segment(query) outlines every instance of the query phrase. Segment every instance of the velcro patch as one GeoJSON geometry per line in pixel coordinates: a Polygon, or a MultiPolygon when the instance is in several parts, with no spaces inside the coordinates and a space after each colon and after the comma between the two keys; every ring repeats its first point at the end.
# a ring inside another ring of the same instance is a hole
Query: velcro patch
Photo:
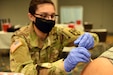
{"type": "Polygon", "coordinates": [[[11,46],[10,48],[10,52],[13,53],[16,49],[22,45],[22,42],[20,40],[16,40],[11,46]]]}
{"type": "Polygon", "coordinates": [[[41,66],[41,67],[50,68],[52,67],[51,63],[43,63],[41,66]]]}

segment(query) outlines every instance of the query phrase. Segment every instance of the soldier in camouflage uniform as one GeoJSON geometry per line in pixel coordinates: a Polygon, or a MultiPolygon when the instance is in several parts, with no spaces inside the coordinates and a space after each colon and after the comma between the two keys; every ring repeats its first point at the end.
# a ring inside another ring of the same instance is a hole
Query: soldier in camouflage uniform
{"type": "MultiPolygon", "coordinates": [[[[60,26],[54,26],[55,24],[55,13],[54,4],[49,0],[32,0],[30,4],[28,16],[32,22],[27,26],[22,27],[20,30],[16,31],[12,37],[12,41],[10,49],[10,67],[12,72],[20,72],[25,74],[26,75],[66,75],[67,73],[64,68],[64,63],[63,59],[60,59],[60,57],[62,53],[63,48],[66,46],[71,46],[72,42],[77,39],[81,35],[85,33],[74,29],[62,27],[60,26]],[[47,25],[45,25],[46,19],[48,19],[47,25]],[[40,23],[40,21],[43,21],[43,23],[40,23]],[[39,12],[43,14],[38,14],[39,12]],[[38,26],[37,24],[38,22],[38,26]],[[48,10],[49,9],[51,10],[48,10]],[[38,18],[39,17],[41,18],[38,18]]],[[[94,37],[94,41],[95,45],[98,41],[98,37],[96,34],[92,33],[90,34],[94,37]]],[[[93,41],[93,40],[89,40],[90,38],[91,37],[87,37],[85,41],[82,43],[90,44],[91,41],[93,41]],[[88,43],[87,41],[88,39],[88,43]]]]}

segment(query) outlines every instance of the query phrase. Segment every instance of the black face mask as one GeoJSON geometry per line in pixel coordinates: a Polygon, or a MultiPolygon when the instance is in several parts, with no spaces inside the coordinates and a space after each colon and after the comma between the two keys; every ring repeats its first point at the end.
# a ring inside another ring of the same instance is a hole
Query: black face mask
{"type": "Polygon", "coordinates": [[[33,22],[38,29],[44,33],[49,33],[51,31],[55,24],[55,21],[51,20],[48,20],[36,17],[36,21],[34,22],[33,22]]]}

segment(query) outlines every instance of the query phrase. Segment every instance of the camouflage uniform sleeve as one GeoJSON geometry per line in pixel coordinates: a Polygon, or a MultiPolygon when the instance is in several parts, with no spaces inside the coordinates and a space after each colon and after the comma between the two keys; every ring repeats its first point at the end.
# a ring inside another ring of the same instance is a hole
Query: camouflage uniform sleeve
{"type": "Polygon", "coordinates": [[[78,37],[84,33],[85,32],[79,31],[78,31],[75,29],[73,29],[65,27],[58,27],[58,31],[57,29],[59,35],[63,38],[62,39],[61,42],[62,40],[62,45],[65,46],[74,46],[73,41],[77,39],[78,37]]]}
{"type": "MultiPolygon", "coordinates": [[[[65,27],[59,27],[58,30],[58,32],[62,34],[62,38],[63,46],[67,46],[71,44],[70,43],[73,44],[73,40],[74,41],[81,35],[85,33],[84,31],[78,31],[78,30],[65,27]]],[[[96,33],[92,33],[88,32],[94,37],[94,42],[95,46],[99,41],[99,38],[97,34],[96,33]]],[[[72,46],[73,45],[71,45],[71,46],[72,46]]]]}
{"type": "Polygon", "coordinates": [[[113,65],[113,47],[111,47],[111,48],[101,54],[99,57],[103,57],[109,59],[113,65]]]}
{"type": "Polygon", "coordinates": [[[34,65],[30,55],[29,50],[26,43],[24,42],[26,41],[22,38],[20,38],[16,36],[12,38],[12,43],[10,49],[10,68],[12,72],[17,72],[22,73],[26,75],[37,75],[37,71],[36,68],[37,65],[34,65]]]}
{"type": "Polygon", "coordinates": [[[61,59],[57,61],[52,63],[42,63],[41,67],[44,69],[40,69],[40,74],[38,75],[68,75],[70,73],[67,73],[64,69],[64,63],[63,59],[61,59]]]}
{"type": "Polygon", "coordinates": [[[94,46],[96,46],[99,42],[99,36],[95,33],[89,33],[93,36],[94,40],[94,46]]]}

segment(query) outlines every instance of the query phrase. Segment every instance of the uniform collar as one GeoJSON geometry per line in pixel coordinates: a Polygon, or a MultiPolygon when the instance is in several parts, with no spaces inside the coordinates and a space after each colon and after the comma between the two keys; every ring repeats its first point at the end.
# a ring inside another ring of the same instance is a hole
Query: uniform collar
{"type": "Polygon", "coordinates": [[[35,30],[34,32],[33,24],[31,22],[29,26],[30,32],[29,36],[30,34],[29,40],[30,38],[30,43],[32,47],[37,47],[37,42],[36,42],[38,38],[36,35],[35,30]]]}

